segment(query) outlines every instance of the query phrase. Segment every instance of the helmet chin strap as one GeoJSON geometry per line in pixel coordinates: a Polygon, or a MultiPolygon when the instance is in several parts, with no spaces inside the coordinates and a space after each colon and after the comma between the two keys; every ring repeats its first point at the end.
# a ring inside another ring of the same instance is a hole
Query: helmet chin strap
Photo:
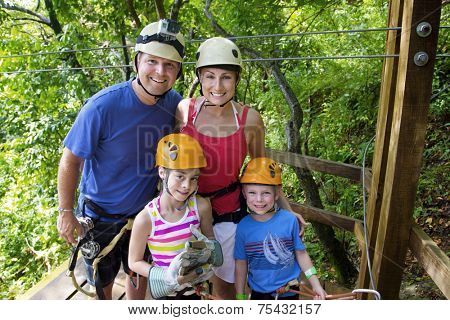
{"type": "MultiPolygon", "coordinates": [[[[214,104],[210,103],[210,102],[205,96],[205,99],[203,103],[202,102],[202,107],[203,105],[206,106],[217,106],[214,104]]],[[[219,105],[220,108],[224,107],[228,102],[232,101],[234,97],[231,98],[223,104],[219,105]]]]}
{"type": "Polygon", "coordinates": [[[170,89],[165,92],[164,93],[160,95],[156,95],[149,92],[143,85],[138,76],[137,77],[137,82],[147,94],[153,97],[157,100],[159,100],[159,99],[164,97],[170,90],[170,89]]]}
{"type": "MultiPolygon", "coordinates": [[[[166,169],[167,174],[166,175],[163,181],[163,190],[165,190],[173,199],[174,197],[174,196],[170,191],[168,187],[168,180],[170,172],[170,170],[168,169],[166,169]]],[[[198,188],[198,184],[197,187],[186,199],[181,207],[175,209],[178,211],[182,211],[185,210],[188,204],[188,200],[194,195],[197,194],[198,188]]]]}
{"type": "Polygon", "coordinates": [[[274,205],[271,209],[266,212],[262,214],[256,212],[251,209],[247,206],[247,211],[249,214],[260,215],[276,213],[279,209],[278,204],[276,203],[274,203],[274,205]]]}
{"type": "Polygon", "coordinates": [[[138,55],[136,55],[134,61],[135,66],[136,70],[136,76],[138,85],[140,85],[142,89],[143,89],[145,93],[152,97],[156,100],[158,100],[164,97],[171,89],[167,90],[167,91],[160,95],[156,95],[149,92],[143,85],[139,77],[138,69],[137,58],[138,55]]]}
{"type": "MultiPolygon", "coordinates": [[[[236,94],[238,83],[239,85],[240,77],[239,72],[237,75],[237,80],[235,86],[235,92],[236,94]]],[[[227,103],[234,99],[234,94],[232,98],[231,98],[223,104],[219,105],[220,108],[224,107],[227,103]]],[[[216,105],[214,104],[206,104],[204,103],[209,102],[205,96],[205,99],[205,100],[202,105],[209,106],[216,105]]],[[[204,96],[203,94],[201,82],[200,83],[200,92],[201,96],[204,96]]],[[[197,76],[200,80],[200,77],[198,73],[197,76]]]]}

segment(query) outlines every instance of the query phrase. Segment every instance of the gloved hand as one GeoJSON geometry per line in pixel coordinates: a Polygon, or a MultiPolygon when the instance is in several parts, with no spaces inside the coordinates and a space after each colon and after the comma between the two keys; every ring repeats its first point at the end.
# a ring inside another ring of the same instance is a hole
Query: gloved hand
{"type": "Polygon", "coordinates": [[[185,275],[199,267],[203,266],[203,265],[207,264],[211,254],[210,250],[205,248],[200,250],[191,248],[186,246],[184,251],[181,254],[181,267],[178,275],[185,275]]]}
{"type": "Polygon", "coordinates": [[[190,282],[191,285],[194,286],[203,282],[211,278],[214,274],[214,272],[211,265],[209,264],[205,264],[201,266],[196,268],[195,270],[196,274],[200,274],[199,275],[197,278],[190,282]],[[200,273],[200,268],[202,271],[202,273],[200,273]]]}
{"type": "Polygon", "coordinates": [[[148,278],[148,285],[150,293],[153,299],[160,298],[166,296],[175,292],[182,286],[178,281],[178,273],[181,266],[181,253],[172,260],[172,261],[167,269],[155,266],[150,267],[148,278]]]}
{"type": "Polygon", "coordinates": [[[187,254],[189,254],[192,261],[197,261],[197,264],[203,264],[206,262],[210,264],[215,267],[221,266],[223,263],[223,255],[221,246],[219,242],[215,240],[211,240],[202,234],[198,229],[191,225],[190,230],[191,232],[197,240],[193,241],[188,241],[185,246],[187,254]]]}
{"type": "Polygon", "coordinates": [[[148,276],[148,285],[150,293],[153,299],[157,299],[179,291],[185,287],[190,285],[192,286],[207,280],[213,275],[211,265],[207,264],[199,266],[196,268],[191,270],[185,274],[180,274],[184,251],[174,258],[167,269],[159,267],[153,266],[150,268],[148,276]]]}

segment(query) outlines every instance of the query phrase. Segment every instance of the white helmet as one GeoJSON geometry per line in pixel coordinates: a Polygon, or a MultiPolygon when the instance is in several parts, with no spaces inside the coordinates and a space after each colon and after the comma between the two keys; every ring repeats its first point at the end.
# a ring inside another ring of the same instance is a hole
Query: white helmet
{"type": "Polygon", "coordinates": [[[198,49],[196,55],[196,74],[199,68],[207,66],[222,65],[234,65],[239,67],[239,69],[242,69],[242,59],[240,51],[236,44],[230,40],[222,37],[213,37],[203,42],[198,49]]]}
{"type": "Polygon", "coordinates": [[[135,50],[136,52],[142,52],[181,63],[184,57],[185,43],[183,35],[179,32],[179,28],[176,22],[177,21],[164,19],[150,24],[144,27],[136,41],[135,50]]]}

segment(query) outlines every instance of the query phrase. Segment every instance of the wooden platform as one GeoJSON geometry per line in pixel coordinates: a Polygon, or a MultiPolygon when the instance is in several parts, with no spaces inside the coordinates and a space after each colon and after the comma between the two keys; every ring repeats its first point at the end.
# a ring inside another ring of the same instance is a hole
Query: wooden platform
{"type": "MultiPolygon", "coordinates": [[[[77,291],[73,285],[71,277],[67,276],[66,272],[68,268],[68,261],[65,262],[48,276],[42,280],[24,294],[18,297],[19,300],[85,300],[89,298],[82,293],[77,291]]],[[[125,283],[126,275],[121,269],[113,287],[113,300],[120,300],[125,298],[125,283]]],[[[79,257],[75,271],[75,275],[78,282],[83,289],[89,289],[90,287],[86,280],[84,265],[82,259],[79,257]]]]}
{"type": "MultiPolygon", "coordinates": [[[[19,300],[86,300],[90,298],[76,290],[70,277],[66,275],[68,267],[68,260],[24,294],[16,298],[19,300]]],[[[120,300],[125,299],[125,283],[126,275],[121,269],[113,287],[113,300],[120,300]]],[[[75,275],[78,282],[83,289],[90,289],[86,279],[84,265],[82,259],[79,257],[75,271],[75,275]]],[[[329,282],[321,282],[323,287],[328,294],[337,294],[352,291],[329,282]]],[[[148,292],[146,299],[150,299],[148,292]]]]}

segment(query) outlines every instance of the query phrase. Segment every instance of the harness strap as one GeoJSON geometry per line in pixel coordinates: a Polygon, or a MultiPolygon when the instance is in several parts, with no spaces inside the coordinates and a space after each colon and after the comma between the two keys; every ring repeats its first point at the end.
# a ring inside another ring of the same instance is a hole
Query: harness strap
{"type": "Polygon", "coordinates": [[[108,213],[101,207],[93,201],[91,199],[84,197],[83,200],[83,206],[84,206],[91,210],[92,212],[100,217],[118,220],[124,220],[124,216],[123,215],[115,214],[110,214],[108,213]]]}
{"type": "Polygon", "coordinates": [[[109,254],[114,248],[125,232],[131,230],[133,225],[134,219],[128,219],[127,223],[124,225],[120,231],[111,241],[105,248],[103,248],[94,260],[92,265],[93,267],[93,277],[95,280],[95,285],[97,293],[99,299],[104,300],[105,298],[103,291],[103,287],[100,278],[98,273],[97,275],[98,264],[102,258],[109,254]]]}
{"type": "Polygon", "coordinates": [[[78,256],[78,253],[82,245],[86,242],[85,238],[79,240],[77,244],[77,245],[72,251],[71,259],[70,260],[68,270],[66,274],[66,275],[71,277],[72,283],[77,290],[90,297],[95,297],[96,293],[95,291],[88,291],[84,289],[79,285],[77,280],[76,279],[74,271],[75,269],[78,256]]]}
{"type": "Polygon", "coordinates": [[[202,197],[217,198],[222,196],[228,193],[233,192],[237,189],[240,184],[239,180],[234,182],[225,187],[212,192],[209,192],[199,193],[202,197]]]}

